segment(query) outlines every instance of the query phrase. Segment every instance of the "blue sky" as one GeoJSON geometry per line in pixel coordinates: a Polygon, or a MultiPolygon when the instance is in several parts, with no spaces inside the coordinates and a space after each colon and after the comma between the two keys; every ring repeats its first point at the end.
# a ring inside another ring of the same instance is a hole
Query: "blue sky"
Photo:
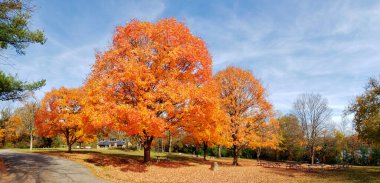
{"type": "Polygon", "coordinates": [[[47,85],[36,94],[40,97],[53,87],[77,87],[81,85],[95,60],[95,50],[104,51],[109,47],[115,27],[126,24],[132,19],[152,21],[173,17],[183,22],[191,29],[192,33],[204,39],[213,58],[213,67],[214,73],[228,66],[237,66],[251,70],[267,89],[269,100],[274,104],[275,108],[283,113],[290,112],[294,101],[299,94],[306,92],[319,93],[328,99],[330,107],[334,110],[334,120],[339,122],[342,109],[357,95],[361,93],[369,77],[380,75],[380,1],[269,1],[216,1],[125,1],[119,0],[81,1],[37,0],[32,2],[37,6],[32,19],[32,27],[43,29],[48,39],[45,45],[31,45],[24,56],[16,55],[13,50],[7,50],[8,61],[13,66],[1,65],[1,69],[11,73],[18,73],[18,78],[31,81],[47,78],[47,85]]]}

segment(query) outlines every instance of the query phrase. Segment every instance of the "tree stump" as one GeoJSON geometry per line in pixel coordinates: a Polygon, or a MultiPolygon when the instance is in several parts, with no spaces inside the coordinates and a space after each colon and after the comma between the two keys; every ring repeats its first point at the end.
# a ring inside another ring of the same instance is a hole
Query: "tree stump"
{"type": "Polygon", "coordinates": [[[219,166],[217,162],[213,162],[211,165],[211,168],[209,168],[213,171],[215,171],[219,170],[219,166]]]}

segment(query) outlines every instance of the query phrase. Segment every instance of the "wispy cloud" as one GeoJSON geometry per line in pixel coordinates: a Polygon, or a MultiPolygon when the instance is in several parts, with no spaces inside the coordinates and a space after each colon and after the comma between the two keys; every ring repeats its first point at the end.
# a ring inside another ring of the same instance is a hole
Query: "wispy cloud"
{"type": "Polygon", "coordinates": [[[378,35],[380,31],[380,3],[374,2],[342,1],[327,2],[313,1],[300,1],[296,3],[282,4],[273,8],[268,8],[273,3],[255,4],[259,7],[245,5],[217,8],[213,11],[222,11],[224,15],[218,19],[206,19],[193,15],[189,12],[186,22],[209,43],[213,57],[215,72],[229,65],[236,65],[251,70],[267,87],[271,100],[276,108],[286,113],[291,111],[293,101],[300,94],[306,92],[320,93],[329,100],[330,106],[334,112],[333,120],[340,119],[341,112],[353,97],[361,92],[369,77],[379,74],[380,62],[380,39],[378,35]]]}

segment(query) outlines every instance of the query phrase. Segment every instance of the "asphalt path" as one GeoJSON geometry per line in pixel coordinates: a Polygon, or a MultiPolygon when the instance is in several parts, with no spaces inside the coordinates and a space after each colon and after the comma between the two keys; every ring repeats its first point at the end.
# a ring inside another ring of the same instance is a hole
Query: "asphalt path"
{"type": "Polygon", "coordinates": [[[102,183],[107,182],[96,177],[85,167],[82,165],[72,161],[56,157],[45,155],[33,153],[28,153],[18,152],[10,150],[0,150],[0,158],[4,160],[5,168],[7,173],[0,173],[0,182],[3,183],[49,183],[70,183],[74,182],[87,183],[102,183]]]}

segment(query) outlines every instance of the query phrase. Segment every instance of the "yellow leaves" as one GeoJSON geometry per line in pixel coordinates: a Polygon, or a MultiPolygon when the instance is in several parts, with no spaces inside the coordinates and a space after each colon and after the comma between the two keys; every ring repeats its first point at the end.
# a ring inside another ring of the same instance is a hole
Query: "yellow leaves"
{"type": "Polygon", "coordinates": [[[317,151],[321,151],[322,150],[322,146],[319,145],[315,147],[316,152],[317,151]]]}
{"type": "Polygon", "coordinates": [[[229,141],[233,144],[238,146],[247,145],[251,147],[275,147],[278,143],[278,139],[276,135],[276,123],[272,118],[273,114],[272,110],[272,106],[265,98],[266,94],[264,89],[261,85],[259,81],[255,79],[249,71],[234,67],[228,67],[228,68],[216,74],[215,79],[218,85],[222,109],[229,117],[228,119],[230,128],[229,131],[229,141]]]}
{"type": "Polygon", "coordinates": [[[260,148],[266,147],[270,148],[275,149],[277,148],[280,142],[280,138],[279,134],[280,132],[279,125],[278,121],[274,118],[269,118],[266,122],[262,123],[259,128],[256,129],[256,133],[251,134],[255,136],[255,137],[251,139],[251,141],[249,145],[252,149],[253,148],[262,147],[260,148]]]}
{"type": "Polygon", "coordinates": [[[4,122],[4,126],[5,128],[0,129],[0,139],[4,139],[7,141],[17,142],[18,138],[23,134],[23,128],[21,128],[22,124],[22,120],[20,116],[16,115],[14,115],[4,122]]]}
{"type": "Polygon", "coordinates": [[[0,139],[3,139],[6,135],[6,130],[4,129],[0,129],[0,139]]]}

